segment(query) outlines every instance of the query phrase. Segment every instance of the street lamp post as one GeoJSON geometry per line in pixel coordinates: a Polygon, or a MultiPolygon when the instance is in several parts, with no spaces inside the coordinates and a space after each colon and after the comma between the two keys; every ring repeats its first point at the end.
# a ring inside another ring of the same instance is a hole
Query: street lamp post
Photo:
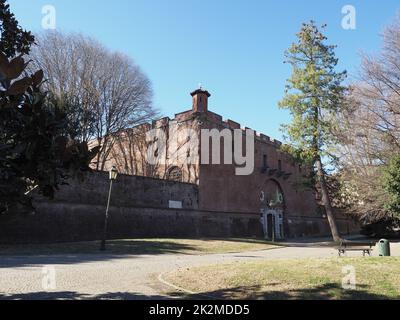
{"type": "Polygon", "coordinates": [[[275,222],[276,224],[275,218],[275,214],[273,214],[272,217],[271,221],[272,219],[272,242],[275,242],[275,226],[276,228],[275,222]]]}
{"type": "Polygon", "coordinates": [[[109,210],[111,196],[113,180],[114,182],[117,178],[118,174],[118,172],[115,166],[113,166],[111,170],[109,172],[109,176],[110,184],[108,198],[105,216],[104,225],[103,236],[102,238],[100,250],[105,252],[106,248],[107,226],[108,222],[109,210]]]}

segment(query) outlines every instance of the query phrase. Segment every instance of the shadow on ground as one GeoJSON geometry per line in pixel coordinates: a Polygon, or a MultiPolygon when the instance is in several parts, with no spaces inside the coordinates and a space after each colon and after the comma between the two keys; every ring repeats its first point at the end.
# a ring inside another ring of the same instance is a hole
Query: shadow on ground
{"type": "MultiPolygon", "coordinates": [[[[308,288],[283,291],[263,291],[260,286],[244,286],[207,292],[203,292],[200,294],[186,295],[182,293],[172,292],[168,293],[169,296],[173,296],[177,298],[194,300],[198,299],[221,300],[239,299],[252,300],[333,300],[385,300],[389,299],[388,296],[376,294],[369,292],[369,286],[363,285],[359,285],[356,290],[346,290],[336,283],[329,283],[312,288],[308,288]]],[[[270,284],[270,286],[276,286],[280,284],[270,284]]]]}
{"type": "Polygon", "coordinates": [[[64,292],[40,292],[21,294],[12,294],[10,295],[0,294],[0,300],[165,300],[166,298],[162,296],[148,296],[140,294],[134,293],[121,292],[100,294],[101,295],[91,295],[74,292],[66,291],[64,292]]]}
{"type": "MultiPolygon", "coordinates": [[[[313,288],[291,290],[286,292],[278,291],[272,291],[264,292],[257,286],[239,287],[190,295],[186,295],[182,293],[173,292],[166,294],[173,299],[198,300],[233,300],[237,299],[256,300],[328,300],[332,299],[341,300],[385,300],[390,299],[386,296],[368,292],[368,286],[359,286],[357,290],[344,290],[338,284],[330,283],[313,288]]],[[[94,295],[85,294],[74,292],[67,291],[63,292],[41,292],[21,294],[12,294],[10,295],[0,294],[0,300],[167,300],[166,296],[160,296],[156,295],[150,296],[134,293],[123,292],[109,293],[94,295]]]]}
{"type": "Polygon", "coordinates": [[[106,261],[116,259],[120,259],[125,257],[134,258],[141,255],[183,254],[189,254],[190,251],[196,251],[196,247],[191,245],[166,241],[115,240],[107,242],[107,249],[104,253],[99,250],[100,242],[77,243],[48,245],[6,246],[0,246],[0,268],[24,267],[28,266],[45,265],[51,265],[74,264],[86,262],[106,261]]]}
{"type": "Polygon", "coordinates": [[[110,254],[157,254],[180,253],[191,250],[196,250],[196,247],[190,245],[171,241],[155,240],[149,240],[147,241],[131,239],[132,240],[111,240],[107,241],[107,249],[104,253],[99,250],[100,246],[100,241],[62,243],[48,244],[20,245],[0,245],[0,256],[21,255],[49,255],[72,254],[101,254],[105,253],[110,254]]]}

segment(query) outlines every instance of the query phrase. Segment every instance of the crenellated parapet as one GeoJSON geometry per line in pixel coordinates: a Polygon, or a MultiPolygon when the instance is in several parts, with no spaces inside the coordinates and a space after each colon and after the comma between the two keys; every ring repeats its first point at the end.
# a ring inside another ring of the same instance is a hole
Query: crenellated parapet
{"type": "Polygon", "coordinates": [[[238,123],[232,120],[229,119],[224,122],[227,124],[229,128],[233,130],[236,129],[240,129],[241,127],[242,126],[238,123]]]}
{"type": "Polygon", "coordinates": [[[168,126],[169,123],[171,119],[168,117],[163,117],[165,118],[158,119],[153,121],[152,123],[152,127],[153,129],[168,126]]]}

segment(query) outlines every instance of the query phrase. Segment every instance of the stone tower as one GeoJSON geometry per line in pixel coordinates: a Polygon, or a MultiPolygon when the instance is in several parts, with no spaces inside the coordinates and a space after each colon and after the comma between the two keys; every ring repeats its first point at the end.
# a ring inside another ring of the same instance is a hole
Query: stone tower
{"type": "Polygon", "coordinates": [[[193,98],[193,104],[192,108],[194,112],[207,112],[208,110],[208,99],[211,95],[208,91],[204,90],[200,87],[200,88],[191,93],[191,95],[193,98]]]}

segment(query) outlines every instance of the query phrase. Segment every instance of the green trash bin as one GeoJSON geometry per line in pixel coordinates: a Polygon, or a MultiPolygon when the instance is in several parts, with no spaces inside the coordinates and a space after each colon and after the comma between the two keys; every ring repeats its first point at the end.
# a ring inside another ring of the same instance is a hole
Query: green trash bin
{"type": "Polygon", "coordinates": [[[378,243],[378,248],[379,256],[390,256],[390,243],[389,241],[385,239],[380,239],[378,243]]]}

